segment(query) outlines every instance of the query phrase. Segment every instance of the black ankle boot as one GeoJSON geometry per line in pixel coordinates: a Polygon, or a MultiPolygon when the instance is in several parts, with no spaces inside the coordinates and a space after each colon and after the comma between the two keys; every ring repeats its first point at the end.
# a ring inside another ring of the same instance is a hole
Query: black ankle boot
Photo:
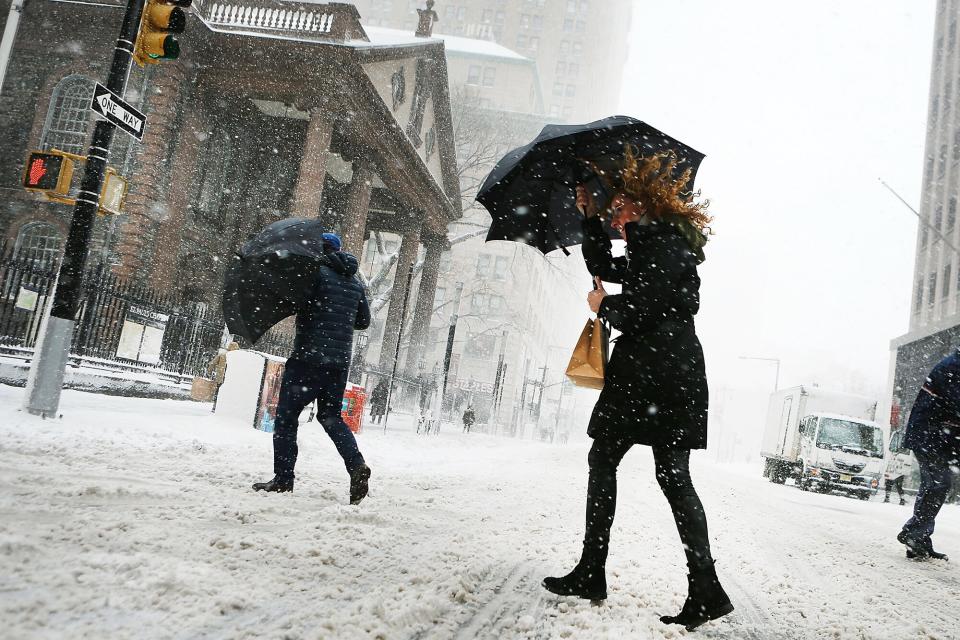
{"type": "Polygon", "coordinates": [[[294,480],[281,480],[275,477],[273,479],[267,482],[255,483],[251,487],[256,491],[275,492],[280,493],[293,491],[294,484],[294,480]]]}
{"type": "Polygon", "coordinates": [[[581,560],[572,572],[562,577],[547,577],[543,579],[542,584],[545,589],[557,595],[566,596],[574,596],[593,601],[601,601],[607,599],[607,587],[605,577],[605,570],[603,566],[593,567],[581,560]]]}
{"type": "Polygon", "coordinates": [[[365,463],[350,473],[350,505],[357,505],[367,496],[369,488],[369,480],[371,476],[371,470],[365,463]]]}
{"type": "Polygon", "coordinates": [[[665,624],[677,624],[685,626],[687,631],[691,631],[706,622],[717,619],[732,612],[734,608],[717,577],[713,563],[706,567],[691,571],[688,577],[688,596],[680,613],[675,616],[663,616],[659,619],[665,624]]]}

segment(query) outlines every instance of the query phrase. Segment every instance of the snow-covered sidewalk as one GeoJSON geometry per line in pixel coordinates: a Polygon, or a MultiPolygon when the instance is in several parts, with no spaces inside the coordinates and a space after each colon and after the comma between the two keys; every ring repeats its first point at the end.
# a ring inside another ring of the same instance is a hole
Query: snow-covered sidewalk
{"type": "Polygon", "coordinates": [[[427,437],[414,435],[405,421],[392,418],[388,433],[369,427],[359,441],[374,474],[370,497],[358,507],[347,506],[347,477],[331,443],[316,422],[303,427],[296,492],[279,495],[254,494],[249,484],[271,475],[271,436],[212,416],[207,405],[65,392],[62,420],[43,421],[18,412],[23,390],[0,386],[0,636],[14,638],[627,638],[956,638],[960,627],[960,508],[945,506],[934,540],[956,560],[947,564],[907,562],[894,537],[910,508],[807,493],[766,482],[758,470],[713,466],[702,453],[694,455],[694,478],[709,514],[719,571],[737,607],[736,613],[691,633],[659,624],[658,615],[678,611],[686,591],[683,557],[667,505],[654,482],[650,453],[638,447],[621,466],[620,502],[608,570],[610,597],[602,607],[547,594],[538,586],[541,576],[568,570],[577,559],[582,528],[587,442],[557,446],[453,432],[427,437]]]}

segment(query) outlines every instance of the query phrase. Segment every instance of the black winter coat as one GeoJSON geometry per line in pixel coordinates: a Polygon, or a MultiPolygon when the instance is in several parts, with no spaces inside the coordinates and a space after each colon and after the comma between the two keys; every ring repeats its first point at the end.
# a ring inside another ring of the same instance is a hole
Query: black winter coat
{"type": "Polygon", "coordinates": [[[655,221],[648,225],[631,223],[626,226],[627,256],[613,258],[610,243],[598,217],[584,220],[583,254],[590,273],[605,281],[622,284],[622,293],[605,297],[597,314],[622,334],[615,341],[605,375],[605,383],[589,423],[588,434],[592,437],[617,437],[639,444],[693,449],[706,447],[708,393],[702,349],[695,332],[694,317],[699,308],[698,258],[680,231],[670,223],[655,221]]]}
{"type": "Polygon", "coordinates": [[[917,453],[934,457],[944,456],[953,457],[960,456],[960,351],[956,351],[944,358],[932,369],[919,393],[910,413],[903,445],[917,453]]]}
{"type": "Polygon", "coordinates": [[[297,315],[294,349],[290,357],[317,366],[349,368],[351,359],[353,331],[365,329],[370,325],[370,312],[364,288],[357,276],[358,262],[356,257],[346,251],[324,254],[325,263],[320,267],[308,299],[308,303],[297,315]]]}

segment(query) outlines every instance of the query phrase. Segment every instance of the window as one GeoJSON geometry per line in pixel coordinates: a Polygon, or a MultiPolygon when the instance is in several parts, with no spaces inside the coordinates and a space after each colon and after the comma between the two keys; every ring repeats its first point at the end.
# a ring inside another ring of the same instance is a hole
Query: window
{"type": "Polygon", "coordinates": [[[582,54],[583,50],[583,42],[574,42],[572,45],[572,53],[577,56],[582,54]]]}
{"type": "Polygon", "coordinates": [[[577,9],[577,0],[568,0],[567,5],[566,12],[571,14],[576,13],[577,9]]]}
{"type": "Polygon", "coordinates": [[[927,301],[928,307],[932,309],[934,307],[936,299],[937,281],[937,272],[929,273],[927,301]]]}
{"type": "Polygon", "coordinates": [[[406,132],[416,149],[422,144],[421,133],[426,106],[431,94],[431,86],[428,60],[422,58],[417,61],[410,116],[406,132]]]}
{"type": "Polygon", "coordinates": [[[531,16],[528,14],[521,14],[520,19],[520,23],[519,25],[521,29],[529,29],[531,25],[531,16]]]}
{"type": "Polygon", "coordinates": [[[534,15],[532,18],[531,26],[534,31],[542,31],[543,27],[543,16],[539,15],[534,15]]]}
{"type": "Polygon", "coordinates": [[[425,152],[425,158],[427,162],[429,162],[436,149],[436,134],[435,130],[432,126],[424,136],[425,152]]]}
{"type": "Polygon", "coordinates": [[[567,63],[563,61],[558,61],[556,68],[556,75],[565,75],[567,72],[567,63]]]}
{"type": "Polygon", "coordinates": [[[568,33],[573,32],[575,25],[575,21],[570,18],[565,18],[563,22],[562,28],[563,32],[568,33]]]}
{"type": "Polygon", "coordinates": [[[573,107],[570,105],[565,105],[562,110],[562,114],[561,114],[564,119],[568,119],[572,117],[573,111],[573,107]]]}
{"type": "Polygon", "coordinates": [[[572,77],[577,76],[579,72],[579,63],[570,63],[567,67],[567,74],[572,77]]]}
{"type": "MultiPolygon", "coordinates": [[[[916,291],[916,295],[914,311],[915,313],[919,313],[922,308],[922,297],[923,279],[921,278],[917,280],[916,291]]],[[[957,273],[960,274],[960,272],[957,273]]]]}
{"type": "Polygon", "coordinates": [[[946,299],[949,295],[951,282],[952,282],[952,265],[953,264],[949,263],[944,266],[943,272],[941,296],[946,299]]]}
{"type": "Polygon", "coordinates": [[[46,264],[59,258],[62,242],[59,230],[55,225],[44,222],[32,222],[23,226],[18,233],[15,244],[15,252],[18,258],[41,264],[46,264]]]}
{"type": "Polygon", "coordinates": [[[528,38],[525,34],[520,34],[517,38],[516,45],[517,43],[517,48],[522,50],[528,48],[528,38]]]}
{"type": "Polygon", "coordinates": [[[565,90],[565,96],[569,98],[575,97],[576,93],[576,86],[571,84],[567,84],[565,90]]]}
{"type": "Polygon", "coordinates": [[[924,225],[921,231],[921,249],[926,248],[928,241],[928,229],[926,225],[924,225]]]}
{"type": "Polygon", "coordinates": [[[934,215],[933,226],[935,230],[940,230],[942,226],[943,210],[942,204],[938,203],[935,208],[934,215]]]}
{"type": "MultiPolygon", "coordinates": [[[[204,161],[201,166],[202,176],[194,210],[195,217],[198,222],[211,225],[217,228],[222,228],[224,221],[223,203],[228,171],[232,163],[232,145],[229,135],[224,133],[219,135],[209,137],[204,161]]],[[[283,175],[282,162],[276,162],[277,172],[270,172],[274,175],[283,175]]],[[[281,209],[279,201],[274,208],[281,209]]],[[[283,192],[276,190],[275,195],[283,192]]]]}
{"type": "Polygon", "coordinates": [[[539,47],[540,38],[536,36],[531,36],[529,39],[529,49],[534,52],[538,51],[539,47]]]}
{"type": "Polygon", "coordinates": [[[476,65],[471,65],[468,70],[467,84],[472,85],[480,85],[481,74],[482,70],[480,66],[476,65]]]}
{"type": "Polygon", "coordinates": [[[496,336],[491,334],[469,334],[467,342],[465,346],[465,351],[466,355],[481,359],[490,357],[494,354],[496,346],[496,336]]]}
{"type": "Polygon", "coordinates": [[[481,16],[481,22],[485,24],[490,24],[493,19],[493,9],[483,9],[481,16]]]}
{"type": "Polygon", "coordinates": [[[508,270],[510,265],[510,259],[505,256],[497,256],[495,259],[493,277],[496,280],[502,281],[506,279],[508,270]]]}
{"type": "Polygon", "coordinates": [[[559,82],[555,82],[553,86],[553,90],[552,91],[553,95],[559,97],[563,96],[564,90],[565,87],[563,83],[559,82]]]}
{"type": "Polygon", "coordinates": [[[500,25],[502,26],[505,22],[505,12],[502,10],[497,10],[495,15],[494,22],[496,25],[500,25]]]}
{"type": "Polygon", "coordinates": [[[483,72],[483,87],[493,87],[495,83],[496,68],[492,67],[486,67],[483,72]]]}
{"type": "Polygon", "coordinates": [[[950,197],[948,204],[946,227],[948,231],[952,230],[954,227],[956,222],[957,200],[957,196],[954,195],[950,197]]]}
{"type": "Polygon", "coordinates": [[[561,113],[561,109],[560,105],[556,104],[551,104],[549,108],[549,115],[552,117],[559,117],[561,113]]]}
{"type": "Polygon", "coordinates": [[[476,275],[483,277],[489,277],[491,272],[491,256],[487,254],[481,254],[477,256],[476,271],[476,275]]]}
{"type": "Polygon", "coordinates": [[[567,40],[562,40],[560,44],[559,49],[560,54],[567,54],[570,50],[570,42],[567,40]]]}
{"type": "Polygon", "coordinates": [[[46,149],[54,148],[77,154],[84,154],[86,145],[90,114],[89,108],[94,90],[94,81],[80,75],[71,75],[60,81],[53,91],[41,139],[41,148],[46,149]]]}
{"type": "Polygon", "coordinates": [[[584,33],[586,29],[585,25],[585,21],[579,20],[576,23],[576,29],[575,29],[577,33],[584,33]]]}
{"type": "Polygon", "coordinates": [[[404,67],[402,66],[392,75],[391,82],[391,89],[393,106],[393,110],[396,110],[405,100],[405,80],[404,67]]]}

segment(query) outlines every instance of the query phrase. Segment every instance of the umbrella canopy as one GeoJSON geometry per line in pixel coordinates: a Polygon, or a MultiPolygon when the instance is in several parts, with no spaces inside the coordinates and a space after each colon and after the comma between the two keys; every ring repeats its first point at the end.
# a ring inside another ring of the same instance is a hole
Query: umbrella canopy
{"type": "MultiPolygon", "coordinates": [[[[507,153],[497,164],[481,185],[476,199],[488,210],[493,220],[486,240],[506,240],[529,244],[544,253],[582,243],[581,216],[575,205],[575,186],[585,182],[597,196],[602,192],[601,183],[587,167],[587,161],[607,172],[618,171],[627,145],[635,146],[642,156],[672,150],[679,159],[674,173],[678,179],[686,169],[692,170],[688,189],[692,190],[694,177],[705,155],[641,121],[627,116],[613,116],[583,125],[547,125],[531,143],[507,153]]],[[[611,237],[620,237],[608,226],[611,237]]]]}
{"type": "Polygon", "coordinates": [[[278,322],[297,313],[304,303],[307,292],[314,282],[319,266],[326,263],[321,234],[327,231],[317,219],[289,218],[270,224],[240,249],[227,268],[222,299],[224,319],[230,332],[240,335],[252,344],[278,322]]]}

